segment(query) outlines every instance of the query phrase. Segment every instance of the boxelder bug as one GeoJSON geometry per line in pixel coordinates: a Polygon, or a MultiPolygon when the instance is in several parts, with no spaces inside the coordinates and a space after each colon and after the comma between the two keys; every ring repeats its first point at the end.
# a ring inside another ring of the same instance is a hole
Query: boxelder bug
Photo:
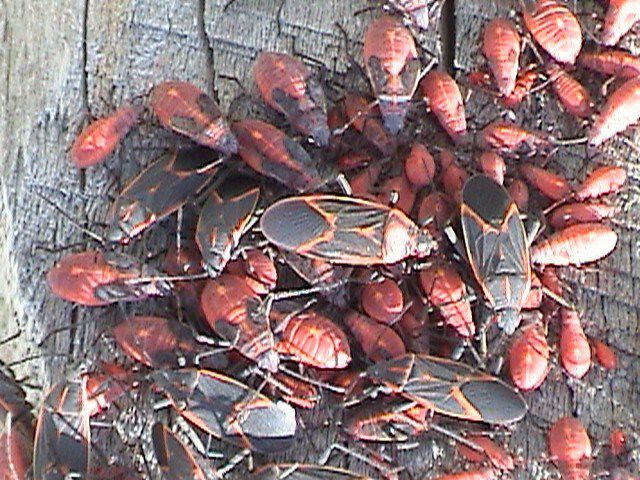
{"type": "Polygon", "coordinates": [[[364,60],[367,73],[374,93],[378,100],[385,127],[392,134],[397,134],[402,130],[410,101],[417,87],[421,69],[420,61],[413,36],[410,31],[395,18],[388,15],[384,15],[370,23],[365,34],[364,45],[364,60]]]}
{"type": "Polygon", "coordinates": [[[635,123],[640,119],[640,78],[636,77],[628,80],[610,95],[605,104],[602,108],[591,129],[588,136],[590,146],[598,146],[635,123]]]}
{"type": "Polygon", "coordinates": [[[52,291],[58,296],[66,300],[89,306],[102,306],[123,301],[136,301],[145,299],[151,296],[167,296],[171,291],[171,283],[163,279],[158,271],[146,264],[141,264],[138,260],[123,253],[94,251],[90,250],[65,256],[47,273],[47,281],[52,291]]]}
{"type": "Polygon", "coordinates": [[[119,143],[137,122],[142,111],[142,107],[130,106],[124,106],[107,116],[94,121],[85,127],[75,140],[70,152],[71,159],[80,168],[86,168],[100,162],[113,152],[119,143]]]}
{"type": "Polygon", "coordinates": [[[498,317],[498,324],[507,334],[512,334],[520,323],[519,314],[529,292],[531,284],[531,265],[528,239],[517,208],[506,189],[484,175],[478,175],[471,178],[464,186],[460,217],[467,260],[489,306],[498,317]]]}
{"type": "Polygon", "coordinates": [[[167,217],[184,205],[190,198],[201,190],[211,181],[219,163],[217,155],[208,149],[201,147],[192,149],[183,149],[165,153],[131,181],[118,196],[111,208],[109,222],[111,226],[107,234],[108,241],[127,243],[132,239],[142,233],[145,229],[167,217]]]}
{"type": "Polygon", "coordinates": [[[405,307],[402,290],[396,281],[387,277],[381,281],[373,281],[364,285],[361,291],[360,298],[362,308],[366,314],[375,320],[382,323],[391,323],[401,315],[405,307]]]}
{"type": "Polygon", "coordinates": [[[510,378],[516,387],[523,391],[527,391],[536,389],[543,383],[547,376],[549,368],[550,349],[546,337],[546,333],[541,323],[535,322],[520,329],[516,337],[512,342],[509,351],[508,358],[510,378]]]}
{"type": "Polygon", "coordinates": [[[546,66],[546,70],[552,85],[553,90],[560,101],[561,105],[572,115],[579,118],[589,118],[591,111],[593,105],[589,91],[577,80],[570,74],[557,64],[549,62],[546,66]]]}
{"type": "Polygon", "coordinates": [[[420,83],[421,90],[428,107],[434,114],[442,127],[456,144],[462,144],[466,139],[467,128],[463,98],[456,82],[451,76],[446,73],[437,71],[430,71],[420,83]]]}
{"type": "Polygon", "coordinates": [[[297,424],[295,409],[284,402],[273,402],[267,397],[230,377],[211,371],[191,368],[171,371],[157,370],[150,374],[155,386],[166,395],[171,403],[182,416],[213,437],[259,452],[272,453],[284,451],[292,446],[296,436],[297,424]]]}
{"type": "Polygon", "coordinates": [[[617,243],[618,235],[609,226],[598,223],[579,223],[560,230],[533,246],[531,250],[531,259],[534,264],[560,266],[579,265],[599,260],[613,251],[617,243]]]}
{"type": "Polygon", "coordinates": [[[624,35],[631,30],[635,23],[640,22],[640,12],[637,3],[633,0],[609,0],[609,6],[605,16],[601,40],[604,45],[611,46],[617,44],[624,35]]]}
{"type": "Polygon", "coordinates": [[[232,257],[233,251],[238,245],[242,236],[248,228],[259,199],[260,189],[256,187],[245,191],[233,191],[228,188],[225,190],[219,189],[211,191],[201,211],[195,234],[196,242],[203,257],[203,267],[212,278],[219,275],[232,257]]]}
{"type": "Polygon", "coordinates": [[[581,378],[586,374],[590,367],[591,363],[591,352],[589,343],[581,325],[578,312],[567,308],[562,308],[561,313],[560,357],[563,366],[569,375],[575,378],[581,378]]]}
{"type": "Polygon", "coordinates": [[[364,137],[384,155],[391,155],[397,147],[396,139],[388,132],[380,118],[380,113],[379,108],[371,106],[370,101],[359,95],[348,93],[344,100],[344,106],[345,112],[349,119],[349,124],[353,125],[354,129],[361,133],[364,137]]]}
{"type": "Polygon", "coordinates": [[[636,77],[640,75],[640,57],[623,50],[604,50],[606,51],[583,52],[578,58],[578,64],[583,67],[601,73],[605,75],[628,79],[636,77]]]}
{"type": "Polygon", "coordinates": [[[389,393],[396,393],[425,407],[441,414],[466,420],[484,422],[492,424],[507,424],[515,422],[523,418],[527,411],[527,407],[522,397],[512,388],[499,379],[455,361],[423,354],[406,354],[395,358],[379,362],[368,368],[364,376],[377,385],[374,389],[389,393]]]}
{"type": "Polygon", "coordinates": [[[157,461],[163,475],[166,480],[205,480],[208,478],[191,453],[183,443],[164,425],[160,423],[153,424],[152,435],[153,447],[157,461]]]}
{"type": "Polygon", "coordinates": [[[344,322],[349,328],[358,343],[367,357],[373,362],[393,358],[405,354],[406,350],[404,343],[397,333],[389,326],[376,322],[367,316],[351,310],[345,317],[344,322]]]}
{"type": "Polygon", "coordinates": [[[325,96],[319,83],[311,74],[308,68],[299,60],[287,54],[272,52],[261,52],[255,62],[253,70],[254,78],[264,100],[269,106],[285,115],[294,128],[303,134],[311,137],[315,143],[323,147],[328,145],[330,133],[327,123],[326,102],[325,96]]]}
{"type": "Polygon", "coordinates": [[[280,248],[298,253],[300,255],[344,264],[365,266],[396,263],[410,256],[425,257],[434,249],[436,244],[426,229],[421,229],[400,210],[367,200],[350,197],[323,194],[286,198],[275,203],[265,210],[261,218],[260,227],[266,238],[280,248]]]}
{"type": "Polygon", "coordinates": [[[592,453],[591,442],[585,429],[579,420],[572,417],[564,417],[555,421],[549,432],[549,451],[551,455],[551,459],[559,469],[563,478],[574,479],[585,479],[589,478],[589,473],[592,453]]]}
{"type": "Polygon", "coordinates": [[[152,108],[164,127],[185,135],[200,144],[229,155],[237,152],[237,142],[224,118],[217,104],[205,93],[196,86],[188,82],[176,81],[168,81],[157,85],[153,90],[151,101],[152,108]]]}
{"type": "Polygon", "coordinates": [[[521,51],[521,39],[514,23],[510,20],[503,18],[495,18],[486,25],[483,34],[482,51],[486,58],[494,78],[499,91],[502,96],[507,97],[513,93],[515,86],[519,68],[519,59],[521,51]]]}

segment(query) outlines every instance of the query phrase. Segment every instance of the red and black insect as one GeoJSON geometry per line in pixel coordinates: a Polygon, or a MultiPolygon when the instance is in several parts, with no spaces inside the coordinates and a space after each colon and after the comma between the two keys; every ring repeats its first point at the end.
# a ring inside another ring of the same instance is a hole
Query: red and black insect
{"type": "Polygon", "coordinates": [[[180,414],[199,428],[215,438],[263,453],[274,453],[286,450],[293,445],[297,428],[296,411],[285,402],[274,402],[267,397],[232,378],[213,371],[190,368],[170,371],[157,370],[150,374],[155,386],[165,395],[180,414]]]}
{"type": "Polygon", "coordinates": [[[466,420],[486,422],[492,424],[508,424],[520,420],[526,413],[527,407],[522,397],[512,388],[499,379],[455,361],[423,354],[407,354],[402,356],[376,363],[367,369],[365,377],[378,386],[373,389],[387,393],[398,394],[437,413],[466,420]]]}
{"type": "Polygon", "coordinates": [[[185,135],[200,144],[229,155],[237,152],[237,142],[215,101],[196,86],[188,82],[178,81],[169,81],[159,84],[154,88],[151,99],[151,104],[154,112],[164,127],[185,135]]]}
{"type": "Polygon", "coordinates": [[[370,477],[365,476],[339,468],[329,466],[297,463],[289,464],[269,464],[261,467],[247,476],[247,480],[349,480],[370,480],[370,477]]]}
{"type": "Polygon", "coordinates": [[[421,229],[400,210],[367,200],[350,197],[323,194],[306,196],[285,198],[270,206],[261,217],[260,228],[267,239],[284,250],[294,251],[302,256],[351,265],[363,265],[367,266],[396,263],[410,256],[425,257],[434,249],[436,244],[426,229],[421,229]]]}
{"type": "Polygon", "coordinates": [[[80,381],[62,381],[56,384],[46,395],[38,413],[34,444],[33,467],[33,479],[87,478],[89,470],[89,460],[91,436],[89,420],[89,411],[85,408],[87,391],[85,385],[86,379],[80,381]]]}
{"type": "Polygon", "coordinates": [[[484,298],[491,310],[498,318],[498,325],[510,335],[514,332],[520,322],[519,313],[527,298],[531,284],[531,265],[528,239],[516,205],[505,188],[484,175],[473,176],[465,185],[460,215],[466,256],[475,278],[483,293],[484,298]]]}
{"type": "Polygon", "coordinates": [[[611,46],[616,45],[625,34],[630,31],[633,26],[640,20],[640,14],[636,0],[609,0],[609,6],[605,16],[601,40],[604,45],[611,46]]]}
{"type": "Polygon", "coordinates": [[[71,159],[80,168],[87,168],[100,162],[113,152],[117,146],[138,121],[142,108],[138,106],[124,106],[112,113],[91,123],[85,127],[75,140],[70,152],[71,159]]]}
{"type": "Polygon", "coordinates": [[[203,259],[203,267],[211,277],[216,277],[221,273],[231,258],[234,250],[238,245],[242,236],[250,226],[251,219],[259,200],[260,189],[256,187],[245,190],[234,188],[238,182],[226,182],[223,187],[211,191],[201,211],[195,234],[195,238],[203,259]]]}
{"type": "Polygon", "coordinates": [[[110,227],[106,238],[112,242],[127,243],[132,239],[141,234],[144,230],[175,212],[211,181],[220,163],[216,154],[210,150],[203,147],[169,152],[163,155],[132,180],[119,195],[112,206],[109,219],[110,227]]]}
{"type": "Polygon", "coordinates": [[[405,158],[404,169],[406,177],[415,188],[422,188],[432,183],[435,176],[436,169],[435,160],[424,144],[420,143],[413,144],[409,153],[405,158]]]}
{"type": "Polygon", "coordinates": [[[308,68],[299,60],[287,54],[272,52],[261,52],[255,62],[253,70],[254,78],[264,100],[269,106],[285,115],[294,128],[303,134],[309,136],[320,146],[328,146],[330,133],[327,123],[326,102],[324,93],[319,83],[312,75],[308,68]]]}
{"type": "Polygon", "coordinates": [[[417,87],[420,76],[421,66],[414,39],[409,29],[405,27],[394,16],[384,15],[370,23],[365,34],[364,45],[364,63],[374,94],[377,98],[385,127],[391,134],[398,134],[403,128],[410,101],[417,87]]]}
{"type": "Polygon", "coordinates": [[[17,384],[10,372],[5,373],[0,364],[0,478],[8,480],[27,480],[30,476],[33,452],[34,432],[30,405],[26,401],[25,394],[21,387],[17,384]]]}
{"type": "Polygon", "coordinates": [[[302,192],[315,189],[326,182],[318,169],[318,165],[309,155],[300,144],[272,125],[257,119],[244,119],[233,124],[232,129],[237,137],[239,145],[238,152],[242,158],[252,169],[261,174],[274,179],[288,188],[298,192],[302,192]]]}
{"type": "Polygon", "coordinates": [[[168,480],[205,480],[208,478],[192,454],[184,444],[164,425],[160,423],[153,424],[151,439],[152,438],[155,455],[164,478],[168,480]]]}
{"type": "Polygon", "coordinates": [[[610,95],[594,123],[588,137],[590,146],[598,146],[635,123],[640,119],[640,77],[636,77],[628,80],[610,95]]]}
{"type": "Polygon", "coordinates": [[[153,296],[168,296],[173,288],[170,282],[162,278],[160,272],[148,265],[124,253],[104,252],[90,250],[65,256],[47,273],[47,281],[54,294],[66,300],[89,306],[103,306],[118,302],[143,300],[153,296]]]}
{"type": "Polygon", "coordinates": [[[371,102],[364,97],[349,92],[344,99],[344,110],[355,130],[361,133],[366,139],[369,142],[385,155],[390,155],[396,150],[397,146],[395,138],[388,132],[380,118],[380,110],[377,106],[372,107],[371,102]]]}

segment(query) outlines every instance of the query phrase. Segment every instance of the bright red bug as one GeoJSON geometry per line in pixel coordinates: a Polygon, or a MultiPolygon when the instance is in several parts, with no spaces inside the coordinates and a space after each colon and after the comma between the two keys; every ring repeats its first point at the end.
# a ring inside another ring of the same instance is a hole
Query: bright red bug
{"type": "Polygon", "coordinates": [[[638,4],[636,0],[609,0],[609,5],[605,17],[601,40],[605,46],[611,46],[616,45],[619,41],[640,19],[640,12],[638,9],[638,4]]]}
{"type": "Polygon", "coordinates": [[[571,310],[567,308],[561,308],[560,360],[563,366],[569,375],[575,378],[581,378],[586,374],[590,367],[591,363],[591,349],[587,338],[582,328],[579,315],[575,310],[571,310]]]}
{"type": "Polygon", "coordinates": [[[563,107],[572,115],[579,118],[585,118],[589,117],[592,107],[591,97],[588,90],[569,73],[555,63],[548,63],[546,66],[546,71],[548,75],[555,93],[563,107]]]}
{"type": "Polygon", "coordinates": [[[317,388],[318,387],[279,372],[274,374],[274,378],[279,385],[277,386],[269,384],[272,388],[270,389],[274,395],[282,397],[288,403],[304,409],[311,409],[315,407],[321,398],[317,388]]]}
{"type": "Polygon", "coordinates": [[[356,340],[361,347],[365,354],[371,361],[375,362],[392,358],[406,353],[405,345],[399,335],[391,327],[379,323],[367,316],[351,310],[344,319],[345,324],[349,327],[356,340]]]}
{"type": "Polygon", "coordinates": [[[329,142],[330,132],[327,124],[326,103],[324,93],[319,83],[314,79],[309,70],[301,61],[287,54],[272,52],[261,52],[255,62],[253,70],[254,78],[264,100],[269,106],[285,115],[296,130],[305,135],[309,136],[320,146],[326,146],[329,142]]]}
{"type": "Polygon", "coordinates": [[[452,211],[452,208],[444,193],[438,191],[434,191],[423,198],[420,204],[418,216],[418,221],[421,225],[428,221],[430,222],[427,226],[432,233],[434,235],[442,229],[450,216],[452,211]]]}
{"type": "Polygon", "coordinates": [[[377,98],[385,127],[390,133],[395,135],[403,129],[409,103],[417,87],[421,69],[420,61],[414,39],[410,31],[405,27],[394,16],[384,15],[370,23],[365,34],[364,45],[364,63],[374,93],[377,98]]]}
{"type": "Polygon", "coordinates": [[[87,396],[84,407],[90,417],[97,415],[104,411],[120,397],[125,394],[131,386],[136,375],[117,364],[112,362],[100,362],[98,370],[93,372],[87,372],[85,385],[87,396]]]}
{"type": "Polygon", "coordinates": [[[635,123],[640,119],[640,77],[629,79],[610,95],[595,121],[588,135],[589,143],[590,146],[598,146],[635,123]]]}
{"type": "Polygon", "coordinates": [[[627,435],[624,430],[619,428],[615,428],[611,431],[610,438],[610,445],[611,451],[614,456],[619,456],[623,454],[628,448],[627,443],[627,435]]]}
{"type": "Polygon", "coordinates": [[[503,158],[493,151],[484,151],[477,158],[478,165],[479,165],[482,172],[484,173],[497,183],[501,185],[504,183],[504,178],[506,171],[506,165],[503,158]]]}
{"type": "Polygon", "coordinates": [[[76,138],[70,151],[71,160],[80,168],[86,168],[100,162],[113,152],[120,142],[136,124],[143,109],[139,106],[124,106],[109,115],[94,121],[85,127],[76,138]]]}
{"type": "Polygon", "coordinates": [[[515,467],[514,461],[511,455],[501,446],[488,437],[478,434],[469,434],[466,438],[482,449],[484,452],[479,452],[470,448],[466,445],[462,443],[457,444],[458,450],[467,460],[478,463],[489,461],[492,466],[502,471],[512,471],[515,467]]]}
{"type": "Polygon", "coordinates": [[[579,420],[572,417],[564,417],[557,420],[552,426],[549,431],[549,451],[551,455],[551,459],[560,471],[563,477],[567,479],[580,480],[589,478],[589,467],[592,451],[591,446],[591,442],[585,429],[579,420]]]}
{"type": "Polygon", "coordinates": [[[532,155],[538,152],[545,153],[550,150],[552,145],[550,140],[547,135],[542,132],[529,131],[521,127],[510,122],[498,120],[488,125],[480,131],[480,143],[483,148],[492,149],[496,150],[505,155],[512,156],[522,154],[532,155]]]}
{"type": "Polygon", "coordinates": [[[541,77],[537,67],[533,66],[526,69],[518,74],[513,92],[507,97],[502,98],[502,103],[509,108],[514,108],[520,104],[523,100],[531,91],[536,81],[541,77]]]}
{"type": "Polygon", "coordinates": [[[617,193],[625,183],[627,178],[627,173],[624,168],[615,166],[603,166],[594,170],[585,180],[580,187],[576,189],[574,196],[579,200],[585,200],[595,198],[613,193],[617,193]]]}
{"type": "Polygon", "coordinates": [[[592,339],[591,343],[595,357],[600,365],[605,368],[609,370],[613,370],[617,368],[617,357],[615,352],[612,347],[601,341],[600,340],[592,339]]]}
{"type": "Polygon", "coordinates": [[[633,78],[640,75],[640,57],[623,50],[604,50],[606,51],[586,52],[581,53],[578,59],[578,64],[583,67],[606,75],[624,78],[633,78]]]}
{"type": "Polygon", "coordinates": [[[375,200],[376,198],[373,191],[376,183],[377,182],[382,170],[382,163],[375,163],[364,169],[349,177],[349,182],[354,196],[371,200],[375,200]]]}
{"type": "Polygon", "coordinates": [[[354,129],[363,134],[364,137],[382,153],[385,155],[391,155],[395,150],[397,146],[395,139],[389,133],[385,128],[379,116],[381,111],[376,107],[371,107],[371,102],[365,98],[356,94],[350,93],[345,96],[344,103],[345,113],[352,123],[354,129]]]}
{"type": "Polygon", "coordinates": [[[365,313],[375,320],[382,323],[389,324],[403,312],[404,308],[404,300],[402,291],[396,281],[390,278],[386,278],[379,282],[371,282],[366,284],[362,289],[360,297],[362,307],[365,313]]]}
{"type": "Polygon", "coordinates": [[[169,81],[155,85],[151,98],[151,104],[155,114],[165,128],[173,130],[186,136],[198,143],[226,154],[232,154],[237,152],[237,142],[222,114],[217,104],[205,93],[196,86],[188,82],[178,81],[169,81]]]}
{"type": "Polygon", "coordinates": [[[436,116],[441,126],[456,144],[461,144],[466,140],[467,128],[463,98],[455,80],[445,72],[431,71],[424,78],[420,83],[421,90],[428,107],[436,116]]]}
{"type": "Polygon", "coordinates": [[[405,174],[410,182],[417,188],[422,188],[432,183],[435,175],[435,161],[433,157],[426,147],[426,146],[420,143],[416,143],[412,145],[410,152],[405,158],[404,168],[405,174]]]}
{"type": "Polygon", "coordinates": [[[562,229],[568,226],[579,223],[600,222],[604,220],[613,218],[620,210],[618,206],[601,203],[569,203],[560,206],[552,211],[548,219],[550,225],[557,229],[562,229]]]}
{"type": "Polygon", "coordinates": [[[172,284],[160,277],[160,273],[146,264],[140,264],[138,260],[125,254],[89,250],[65,256],[47,273],[47,281],[54,294],[68,301],[88,306],[103,306],[122,301],[142,300],[151,296],[166,296],[171,292],[172,284]]]}
{"type": "Polygon", "coordinates": [[[525,182],[519,179],[515,179],[507,188],[510,195],[516,204],[520,212],[525,212],[528,210],[529,196],[529,191],[527,186],[525,182]]]}
{"type": "Polygon", "coordinates": [[[545,196],[555,201],[563,199],[569,195],[571,188],[568,181],[562,176],[551,172],[543,168],[530,164],[524,164],[519,166],[519,171],[526,181],[533,186],[545,196]]]}
{"type": "Polygon", "coordinates": [[[317,165],[301,145],[289,137],[283,132],[272,125],[261,120],[247,118],[232,124],[232,130],[238,139],[238,152],[241,157],[252,169],[261,174],[274,179],[290,189],[301,192],[315,189],[324,182],[317,165]]]}
{"type": "Polygon", "coordinates": [[[605,257],[616,247],[618,235],[609,226],[598,223],[580,223],[562,229],[532,246],[531,251],[531,259],[534,264],[560,266],[579,265],[595,261],[605,257]]]}
{"type": "Polygon", "coordinates": [[[567,6],[555,0],[535,0],[535,6],[531,7],[532,0],[520,0],[523,7],[523,17],[526,28],[541,47],[559,63],[574,64],[582,46],[582,33],[579,21],[567,6]]]}
{"type": "Polygon", "coordinates": [[[443,171],[440,180],[446,194],[452,198],[458,203],[461,199],[463,187],[468,179],[469,175],[466,170],[455,163],[452,163],[443,171]]]}
{"type": "Polygon", "coordinates": [[[545,380],[549,370],[550,349],[546,338],[546,334],[541,323],[537,322],[521,328],[516,337],[512,342],[508,353],[509,371],[510,377],[516,387],[523,391],[527,391],[537,389],[545,380]]]}
{"type": "Polygon", "coordinates": [[[501,96],[508,97],[513,93],[515,86],[519,68],[519,61],[521,50],[521,39],[514,23],[510,20],[503,18],[495,18],[486,25],[483,33],[482,52],[486,57],[501,96]]]}
{"type": "Polygon", "coordinates": [[[471,338],[475,333],[475,325],[473,321],[471,309],[465,284],[456,270],[448,264],[434,265],[420,272],[420,283],[431,304],[439,310],[446,324],[454,328],[459,335],[465,338],[471,338]]]}
{"type": "Polygon", "coordinates": [[[381,184],[377,198],[380,203],[385,204],[389,204],[391,199],[398,200],[392,205],[396,208],[408,214],[412,211],[416,195],[414,188],[405,175],[401,174],[400,175],[388,178],[381,184]]]}
{"type": "Polygon", "coordinates": [[[297,361],[317,368],[330,369],[339,369],[346,368],[351,361],[351,355],[348,340],[344,332],[328,318],[315,311],[309,310],[295,315],[289,319],[284,328],[276,345],[277,350],[281,353],[291,357],[297,361]]]}
{"type": "Polygon", "coordinates": [[[268,255],[257,249],[250,249],[243,253],[242,257],[228,264],[226,271],[229,273],[244,277],[245,281],[256,295],[265,295],[276,288],[278,277],[277,270],[273,261],[268,255]]]}
{"type": "Polygon", "coordinates": [[[434,480],[493,480],[498,478],[498,473],[495,469],[491,468],[484,468],[482,469],[472,470],[464,472],[447,474],[435,478],[434,480]]]}
{"type": "Polygon", "coordinates": [[[272,372],[277,371],[279,362],[275,349],[275,340],[267,316],[260,310],[261,300],[256,294],[244,278],[230,273],[224,273],[217,278],[208,281],[202,293],[201,304],[210,328],[224,339],[232,343],[234,347],[244,356],[257,362],[260,367],[272,372]]]}

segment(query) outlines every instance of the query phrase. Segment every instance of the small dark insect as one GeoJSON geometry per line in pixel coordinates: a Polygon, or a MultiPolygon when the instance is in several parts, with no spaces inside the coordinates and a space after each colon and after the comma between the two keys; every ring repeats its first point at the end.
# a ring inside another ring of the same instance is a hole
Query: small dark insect
{"type": "Polygon", "coordinates": [[[588,136],[590,146],[598,146],[635,123],[640,119],[640,76],[627,81],[610,95],[595,121],[591,130],[588,136]]]}
{"type": "MultiPolygon", "coordinates": [[[[234,250],[238,245],[242,236],[248,228],[259,199],[260,191],[258,186],[244,191],[238,191],[233,188],[211,190],[207,199],[201,211],[195,234],[195,238],[203,259],[202,266],[211,277],[217,277],[221,273],[231,258],[234,250]]],[[[230,183],[224,187],[232,187],[230,183]]]]}
{"type": "Polygon", "coordinates": [[[92,250],[64,256],[48,273],[46,278],[53,293],[66,300],[89,306],[101,306],[123,301],[134,301],[143,300],[151,296],[165,296],[170,294],[172,287],[171,283],[163,279],[158,271],[146,264],[142,264],[138,260],[123,253],[93,251],[92,250]]]}
{"type": "Polygon", "coordinates": [[[539,45],[559,63],[574,64],[582,46],[582,33],[579,21],[566,5],[555,0],[520,0],[522,7],[525,26],[539,45]]]}
{"type": "Polygon", "coordinates": [[[81,381],[62,381],[58,383],[47,393],[39,410],[35,435],[33,462],[33,479],[44,479],[86,478],[89,471],[89,448],[91,440],[91,434],[89,420],[89,412],[85,407],[86,390],[85,385],[86,380],[81,381]]]}
{"type": "Polygon", "coordinates": [[[306,66],[299,60],[287,54],[272,52],[261,52],[255,62],[253,71],[255,80],[264,100],[269,106],[285,115],[295,129],[301,133],[310,137],[320,146],[328,146],[330,133],[327,123],[326,102],[323,90],[306,66]]]}
{"type": "Polygon", "coordinates": [[[318,169],[318,165],[300,145],[277,128],[265,122],[255,119],[244,119],[233,124],[232,129],[238,139],[238,152],[247,165],[257,172],[273,179],[290,189],[300,192],[312,190],[322,185],[324,181],[318,169]]]}
{"type": "Polygon", "coordinates": [[[70,154],[72,161],[80,168],[86,168],[100,162],[113,152],[117,146],[137,122],[142,111],[142,107],[132,106],[124,106],[107,116],[99,119],[87,125],[77,137],[71,149],[70,154]]]}
{"type": "Polygon", "coordinates": [[[495,18],[486,25],[483,35],[482,50],[487,60],[499,91],[504,97],[508,97],[512,94],[514,90],[519,69],[519,61],[521,50],[521,39],[514,23],[510,20],[503,18],[495,18]]]}
{"type": "Polygon", "coordinates": [[[603,74],[628,79],[640,76],[640,57],[623,50],[607,50],[598,52],[587,52],[581,53],[578,59],[578,64],[583,67],[596,71],[603,74]]]}
{"type": "Polygon", "coordinates": [[[188,82],[174,81],[160,83],[154,88],[151,100],[152,108],[164,127],[185,135],[200,144],[229,155],[237,152],[237,142],[224,118],[217,104],[205,93],[196,86],[188,82]]]}
{"type": "Polygon", "coordinates": [[[164,478],[167,480],[206,480],[207,477],[202,469],[198,464],[193,455],[181,441],[163,424],[157,423],[153,425],[152,434],[152,438],[155,455],[164,478]]]}
{"type": "Polygon", "coordinates": [[[189,368],[169,371],[156,370],[149,375],[158,389],[164,393],[175,408],[183,417],[213,437],[256,451],[266,453],[274,453],[286,450],[293,445],[297,428],[296,411],[285,402],[273,402],[267,397],[232,378],[212,371],[189,368]]]}
{"type": "Polygon", "coordinates": [[[421,229],[400,210],[381,204],[362,199],[332,195],[312,195],[286,198],[270,206],[261,217],[260,228],[268,240],[284,250],[293,251],[303,256],[337,263],[366,266],[396,263],[410,256],[425,257],[434,249],[436,244],[426,229],[421,229]]]}
{"type": "Polygon", "coordinates": [[[616,45],[625,34],[630,31],[634,24],[640,21],[640,13],[636,0],[609,0],[609,6],[604,21],[604,25],[601,39],[604,45],[611,46],[616,45]]]}
{"type": "Polygon", "coordinates": [[[365,377],[380,387],[377,389],[387,393],[396,393],[429,409],[441,414],[466,420],[486,422],[492,424],[508,424],[519,420],[526,414],[527,408],[525,402],[519,394],[501,380],[461,363],[446,359],[422,354],[406,354],[396,358],[379,362],[367,369],[365,377]]]}
{"type": "Polygon", "coordinates": [[[585,429],[579,420],[572,417],[564,417],[557,420],[552,426],[549,431],[549,450],[551,459],[560,471],[563,478],[574,479],[587,479],[590,475],[589,473],[592,453],[591,442],[585,429]]]}
{"type": "Polygon", "coordinates": [[[417,87],[420,76],[421,67],[414,39],[410,31],[395,18],[388,15],[384,15],[370,24],[365,34],[364,45],[364,62],[374,94],[377,98],[385,127],[391,134],[397,134],[402,130],[410,101],[417,87]]]}
{"type": "Polygon", "coordinates": [[[164,154],[131,181],[117,197],[110,211],[109,218],[110,228],[106,236],[109,241],[125,244],[148,228],[175,212],[210,182],[218,168],[217,156],[210,150],[203,147],[192,149],[183,149],[164,154]]]}
{"type": "Polygon", "coordinates": [[[525,230],[516,205],[511,198],[505,188],[499,185],[485,175],[474,176],[465,184],[460,214],[466,255],[476,280],[480,286],[487,304],[498,317],[498,324],[507,334],[512,334],[520,323],[519,314],[529,292],[531,284],[531,266],[529,246],[525,230]]]}
{"type": "Polygon", "coordinates": [[[466,141],[467,126],[466,122],[464,104],[462,96],[458,86],[454,79],[446,73],[437,71],[430,71],[420,83],[421,90],[428,107],[436,116],[439,122],[442,127],[457,145],[466,141]]]}

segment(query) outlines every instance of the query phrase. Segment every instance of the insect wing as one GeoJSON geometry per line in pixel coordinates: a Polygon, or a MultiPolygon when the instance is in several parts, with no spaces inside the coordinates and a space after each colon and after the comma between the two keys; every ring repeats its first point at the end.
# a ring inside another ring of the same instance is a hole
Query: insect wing
{"type": "Polygon", "coordinates": [[[332,262],[356,265],[369,265],[383,262],[382,245],[385,225],[390,209],[383,205],[361,199],[328,195],[316,195],[305,197],[291,197],[280,201],[269,207],[262,216],[260,226],[266,238],[282,249],[293,251],[303,256],[322,259],[332,262]]]}
{"type": "Polygon", "coordinates": [[[157,422],[153,427],[152,434],[152,438],[155,455],[164,477],[168,480],[206,480],[206,476],[192,455],[184,444],[165,426],[157,422]]]}
{"type": "Polygon", "coordinates": [[[212,273],[219,274],[230,258],[232,251],[238,244],[242,235],[245,231],[258,202],[260,191],[257,187],[236,196],[226,199],[222,198],[217,191],[212,191],[201,212],[196,230],[196,241],[200,249],[206,269],[212,273]]]}

